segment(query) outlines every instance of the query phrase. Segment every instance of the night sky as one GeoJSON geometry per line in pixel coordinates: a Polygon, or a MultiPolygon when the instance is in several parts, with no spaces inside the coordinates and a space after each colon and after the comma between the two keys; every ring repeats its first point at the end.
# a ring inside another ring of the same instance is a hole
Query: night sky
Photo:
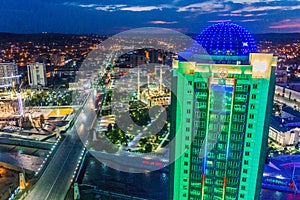
{"type": "Polygon", "coordinates": [[[251,33],[273,33],[300,32],[300,0],[226,0],[222,1],[216,0],[209,1],[181,0],[129,0],[125,1],[117,0],[65,0],[61,1],[55,0],[0,0],[0,32],[23,33],[37,33],[44,32],[85,34],[89,33],[104,34],[112,34],[133,28],[148,27],[157,27],[170,28],[185,33],[199,33],[206,27],[215,22],[224,21],[230,21],[246,27],[251,33]]]}

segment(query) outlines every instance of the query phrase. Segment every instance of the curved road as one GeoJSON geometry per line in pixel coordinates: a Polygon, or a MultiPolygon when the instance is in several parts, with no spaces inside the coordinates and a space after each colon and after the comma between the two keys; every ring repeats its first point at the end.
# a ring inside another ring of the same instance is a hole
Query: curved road
{"type": "Polygon", "coordinates": [[[74,125],[70,131],[68,132],[66,137],[58,148],[54,156],[48,164],[46,169],[41,176],[37,183],[34,185],[32,190],[28,192],[28,195],[24,198],[27,200],[64,200],[67,193],[72,183],[72,179],[79,159],[80,159],[83,147],[83,142],[85,142],[87,138],[88,134],[87,134],[92,126],[96,117],[96,114],[94,110],[95,94],[94,92],[91,92],[74,125]]]}

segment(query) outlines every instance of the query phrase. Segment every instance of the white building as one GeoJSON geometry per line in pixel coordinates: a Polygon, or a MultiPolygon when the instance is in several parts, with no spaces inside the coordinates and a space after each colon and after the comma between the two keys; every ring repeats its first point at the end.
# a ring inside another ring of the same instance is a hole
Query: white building
{"type": "Polygon", "coordinates": [[[269,136],[271,139],[284,146],[293,146],[297,144],[298,144],[299,140],[299,136],[300,130],[299,128],[296,128],[288,130],[284,130],[272,127],[271,125],[269,131],[269,136]]]}
{"type": "Polygon", "coordinates": [[[269,136],[271,139],[284,146],[293,146],[299,143],[300,125],[300,112],[290,107],[286,106],[282,108],[282,112],[281,116],[272,116],[271,119],[270,127],[269,132],[269,136]]]}
{"type": "Polygon", "coordinates": [[[287,98],[291,100],[298,101],[299,103],[300,99],[300,92],[299,92],[295,90],[284,87],[277,85],[276,84],[275,90],[275,94],[276,94],[283,97],[287,98]]]}
{"type": "Polygon", "coordinates": [[[14,84],[19,84],[19,81],[20,75],[18,75],[18,67],[16,63],[12,62],[13,63],[0,63],[0,88],[9,87],[14,86],[14,84]]]}
{"type": "Polygon", "coordinates": [[[46,67],[44,63],[35,63],[27,66],[28,78],[29,85],[34,87],[39,85],[44,86],[46,86],[47,82],[46,81],[46,67]]]}

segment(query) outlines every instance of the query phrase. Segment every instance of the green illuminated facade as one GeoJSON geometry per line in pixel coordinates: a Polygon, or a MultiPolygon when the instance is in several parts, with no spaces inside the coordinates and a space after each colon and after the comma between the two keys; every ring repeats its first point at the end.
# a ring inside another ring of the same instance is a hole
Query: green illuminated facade
{"type": "Polygon", "coordinates": [[[174,94],[172,98],[172,112],[171,133],[175,138],[171,159],[177,160],[170,167],[170,199],[179,200],[208,200],[259,199],[266,154],[268,133],[275,83],[275,74],[276,58],[271,54],[250,53],[249,56],[238,57],[232,56],[212,56],[213,61],[226,59],[226,63],[233,63],[237,60],[244,60],[235,64],[203,64],[195,62],[175,61],[174,66],[172,87],[174,94]],[[238,63],[249,63],[242,65],[238,63]]]}

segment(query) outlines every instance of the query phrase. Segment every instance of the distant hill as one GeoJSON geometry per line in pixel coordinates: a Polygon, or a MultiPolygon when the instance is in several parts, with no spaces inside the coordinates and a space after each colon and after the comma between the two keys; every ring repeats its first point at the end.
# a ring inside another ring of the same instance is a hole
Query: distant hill
{"type": "MultiPolygon", "coordinates": [[[[77,38],[82,35],[83,35],[88,36],[96,36],[101,37],[101,35],[91,34],[81,34],[81,35],[75,34],[69,34],[53,33],[49,33],[43,34],[45,33],[27,34],[20,34],[6,33],[0,32],[0,42],[11,41],[30,41],[28,40],[35,41],[49,41],[62,40],[60,39],[67,40],[71,40],[77,38]]],[[[282,42],[300,40],[300,33],[267,33],[265,34],[253,34],[253,38],[254,37],[256,41],[260,41],[269,40],[276,42],[282,42]]],[[[198,34],[186,34],[189,36],[195,39],[198,34]]]]}
{"type": "Polygon", "coordinates": [[[63,38],[71,38],[75,35],[69,34],[64,34],[50,33],[44,34],[40,33],[34,34],[20,34],[4,33],[0,33],[0,40],[42,40],[46,38],[48,39],[63,38]]]}
{"type": "MultiPolygon", "coordinates": [[[[268,40],[272,41],[277,42],[291,41],[300,40],[300,33],[267,33],[265,34],[253,34],[254,39],[258,42],[261,41],[268,40]]],[[[196,38],[198,34],[186,34],[189,36],[195,39],[196,38]]]]}
{"type": "MultiPolygon", "coordinates": [[[[13,41],[11,42],[20,41],[39,41],[39,42],[43,41],[50,42],[60,40],[75,40],[79,38],[79,36],[83,36],[82,35],[72,34],[51,33],[45,33],[27,34],[18,34],[6,33],[0,32],[0,42],[13,41]]],[[[90,35],[86,34],[85,36],[97,36],[95,35],[90,35]]]]}
{"type": "Polygon", "coordinates": [[[300,40],[300,33],[268,33],[266,34],[253,34],[254,39],[257,41],[269,40],[274,41],[291,41],[300,40]]]}

